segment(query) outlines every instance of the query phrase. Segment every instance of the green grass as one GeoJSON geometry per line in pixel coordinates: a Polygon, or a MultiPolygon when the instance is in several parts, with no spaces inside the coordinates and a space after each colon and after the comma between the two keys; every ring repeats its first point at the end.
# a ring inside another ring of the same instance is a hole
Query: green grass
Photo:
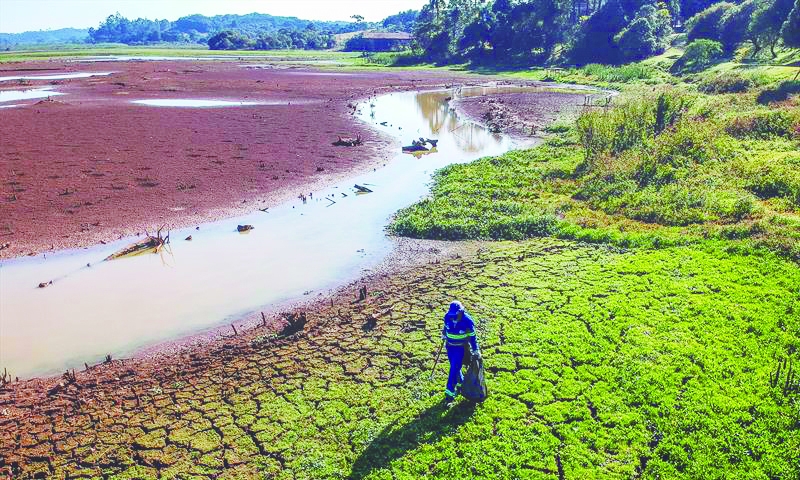
{"type": "Polygon", "coordinates": [[[543,81],[587,85],[624,90],[633,85],[654,85],[678,81],[665,70],[655,66],[643,63],[618,66],[611,66],[592,64],[577,68],[566,68],[550,67],[532,68],[528,70],[507,70],[491,68],[483,66],[475,68],[464,66],[459,67],[460,69],[484,74],[495,74],[514,79],[543,81]]]}

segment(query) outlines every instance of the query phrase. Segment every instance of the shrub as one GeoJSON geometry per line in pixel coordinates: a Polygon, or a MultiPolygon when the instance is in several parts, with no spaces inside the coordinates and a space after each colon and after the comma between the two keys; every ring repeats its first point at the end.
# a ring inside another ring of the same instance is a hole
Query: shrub
{"type": "Polygon", "coordinates": [[[696,40],[700,39],[721,40],[721,22],[724,16],[736,6],[734,4],[726,2],[720,2],[709,7],[691,18],[687,23],[687,37],[690,42],[696,40]]]}
{"type": "Polygon", "coordinates": [[[753,87],[755,82],[752,78],[747,77],[734,73],[723,73],[712,78],[704,80],[699,86],[699,90],[704,93],[716,94],[735,93],[740,93],[748,90],[753,87]]]}
{"type": "Polygon", "coordinates": [[[577,119],[577,128],[580,139],[586,153],[587,161],[591,162],[604,155],[611,154],[618,154],[630,148],[641,145],[647,141],[653,134],[651,117],[652,112],[648,101],[628,101],[604,112],[595,110],[583,112],[577,119]]]}
{"type": "Polygon", "coordinates": [[[765,90],[758,96],[757,101],[762,104],[768,104],[774,102],[780,102],[788,100],[793,95],[800,94],[800,81],[786,81],[774,88],[765,90]]]}
{"type": "Polygon", "coordinates": [[[704,39],[694,41],[688,45],[683,55],[676,61],[671,70],[676,73],[691,72],[697,72],[705,69],[719,61],[723,55],[723,49],[720,42],[704,39]]]}
{"type": "Polygon", "coordinates": [[[564,134],[570,132],[572,129],[572,124],[561,121],[557,121],[550,124],[544,128],[545,132],[553,134],[564,134]]]}
{"type": "Polygon", "coordinates": [[[586,111],[579,115],[576,124],[578,134],[589,164],[604,155],[617,155],[631,148],[644,145],[651,139],[676,123],[693,102],[689,97],[676,91],[666,91],[654,98],[648,97],[637,100],[630,100],[607,111],[586,111]]]}
{"type": "Polygon", "coordinates": [[[768,140],[776,137],[791,138],[795,138],[798,134],[798,129],[800,126],[800,114],[786,110],[770,110],[768,111],[761,111],[740,116],[734,117],[725,128],[727,133],[737,138],[754,138],[768,140]]]}
{"type": "Polygon", "coordinates": [[[630,197],[623,209],[625,216],[636,220],[670,226],[683,226],[695,223],[702,223],[708,219],[704,209],[703,194],[697,190],[683,185],[671,184],[661,188],[649,187],[638,191],[630,197]]]}
{"type": "Polygon", "coordinates": [[[694,165],[706,163],[719,157],[719,153],[715,142],[716,128],[708,122],[702,122],[681,120],[676,126],[664,134],[660,135],[649,150],[641,152],[640,156],[641,160],[635,171],[634,175],[640,186],[657,185],[663,185],[683,179],[694,165]]]}
{"type": "Polygon", "coordinates": [[[657,78],[659,74],[657,70],[649,66],[636,63],[619,66],[612,66],[597,64],[588,64],[579,70],[585,75],[593,77],[601,81],[613,83],[629,83],[638,80],[647,80],[657,78]]]}
{"type": "Polygon", "coordinates": [[[785,198],[795,206],[800,206],[800,155],[793,158],[768,158],[754,160],[744,166],[739,173],[744,179],[744,187],[762,199],[779,198],[785,198]]]}

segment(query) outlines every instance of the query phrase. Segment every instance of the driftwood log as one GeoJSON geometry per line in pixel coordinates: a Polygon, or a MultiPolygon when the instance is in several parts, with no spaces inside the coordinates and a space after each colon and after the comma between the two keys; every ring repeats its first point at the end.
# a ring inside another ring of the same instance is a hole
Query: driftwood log
{"type": "Polygon", "coordinates": [[[145,232],[146,238],[131,245],[106,257],[106,261],[150,252],[154,253],[158,253],[164,245],[169,244],[169,231],[165,236],[162,233],[164,227],[160,227],[156,232],[155,235],[151,235],[145,232]]]}
{"type": "Polygon", "coordinates": [[[355,138],[349,137],[344,137],[338,136],[338,140],[332,143],[335,146],[346,146],[351,147],[361,145],[363,142],[359,134],[355,138]]]}

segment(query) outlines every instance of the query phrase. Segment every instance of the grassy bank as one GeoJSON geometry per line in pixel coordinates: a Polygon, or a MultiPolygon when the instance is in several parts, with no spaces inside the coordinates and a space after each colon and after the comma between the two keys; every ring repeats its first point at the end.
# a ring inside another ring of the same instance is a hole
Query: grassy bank
{"type": "Polygon", "coordinates": [[[37,473],[53,478],[81,475],[87,478],[260,478],[297,479],[484,478],[574,478],[795,478],[800,437],[797,393],[783,392],[786,368],[777,385],[770,381],[782,359],[797,357],[800,302],[800,273],[794,264],[772,254],[736,255],[721,244],[648,250],[626,250],[548,239],[514,243],[497,243],[371,285],[368,301],[354,304],[348,295],[309,313],[306,334],[281,341],[246,333],[205,354],[191,355],[148,376],[130,369],[115,381],[98,381],[95,373],[78,374],[77,386],[32,406],[33,415],[16,412],[2,430],[2,464],[12,466],[15,478],[31,478],[37,473]],[[477,319],[491,394],[479,407],[462,401],[449,410],[442,402],[446,368],[441,363],[432,382],[428,377],[439,339],[440,318],[451,298],[461,298],[477,319]]]}
{"type": "Polygon", "coordinates": [[[390,228],[397,234],[422,238],[455,239],[519,239],[537,236],[550,236],[626,246],[652,246],[696,243],[715,238],[743,248],[769,248],[800,261],[800,110],[794,93],[800,91],[800,81],[760,82],[752,78],[728,73],[697,79],[698,86],[628,87],[615,106],[586,109],[575,122],[550,127],[555,135],[545,146],[445,168],[437,173],[430,197],[400,212],[390,228]]]}

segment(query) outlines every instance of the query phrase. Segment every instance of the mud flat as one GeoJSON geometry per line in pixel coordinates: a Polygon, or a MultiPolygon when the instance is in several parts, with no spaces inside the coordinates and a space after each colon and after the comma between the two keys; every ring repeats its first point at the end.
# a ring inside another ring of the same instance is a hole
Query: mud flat
{"type": "MultiPolygon", "coordinates": [[[[5,66],[2,76],[27,76],[31,69],[46,68],[48,77],[80,72],[84,77],[58,80],[25,80],[26,88],[48,88],[61,94],[56,101],[9,102],[18,106],[0,109],[4,129],[0,152],[0,244],[9,246],[0,251],[0,259],[107,242],[162,226],[180,227],[244,213],[291,198],[349,174],[381,165],[399,145],[396,140],[354,118],[353,104],[372,95],[395,91],[484,82],[486,78],[435,72],[359,73],[341,81],[338,76],[300,74],[300,69],[277,70],[242,68],[241,62],[143,61],[139,62],[104,62],[98,65],[55,62],[23,63],[5,66]],[[263,103],[227,108],[147,108],[130,101],[150,99],[211,99],[221,101],[263,103]],[[364,144],[356,148],[332,148],[337,136],[361,136],[364,144]],[[110,75],[86,77],[94,70],[110,75]]],[[[17,81],[0,82],[0,91],[21,89],[17,81]]]]}
{"type": "Polygon", "coordinates": [[[452,105],[457,111],[474,121],[485,126],[491,131],[504,133],[519,141],[525,141],[543,134],[543,129],[555,120],[572,115],[594,97],[604,95],[595,91],[577,92],[558,91],[539,84],[531,85],[526,92],[524,86],[503,84],[497,86],[480,88],[465,88],[463,94],[453,100],[452,105]],[[539,89],[541,91],[529,91],[539,89]]]}

